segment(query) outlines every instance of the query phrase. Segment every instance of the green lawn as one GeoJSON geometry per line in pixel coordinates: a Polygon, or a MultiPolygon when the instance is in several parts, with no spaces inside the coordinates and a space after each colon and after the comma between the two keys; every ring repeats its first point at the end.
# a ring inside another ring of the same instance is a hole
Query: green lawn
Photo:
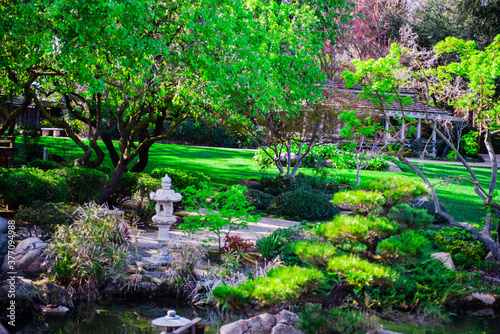
{"type": "MultiPolygon", "coordinates": [[[[240,179],[244,179],[252,177],[260,177],[262,173],[252,159],[254,154],[253,150],[243,150],[212,148],[207,148],[155,143],[152,147],[148,166],[146,172],[158,167],[167,167],[202,172],[211,177],[214,184],[219,185],[228,185],[236,183],[240,179]]],[[[462,221],[481,222],[484,214],[479,197],[475,193],[469,183],[465,181],[461,181],[439,187],[437,191],[440,200],[455,218],[462,221]]],[[[433,184],[441,181],[448,177],[455,177],[461,175],[467,175],[465,169],[461,166],[427,163],[420,166],[433,184]]],[[[40,139],[44,145],[49,148],[49,153],[61,155],[69,162],[83,152],[74,145],[70,139],[44,137],[40,139]]],[[[491,172],[488,168],[473,168],[482,184],[487,186],[491,172]]],[[[382,177],[396,173],[367,171],[362,171],[361,175],[362,179],[382,177]]],[[[355,170],[333,170],[333,172],[347,177],[355,181],[355,170]]],[[[403,172],[398,176],[419,179],[417,175],[413,174],[407,167],[403,165],[403,172]]],[[[265,174],[275,174],[275,169],[268,169],[265,174]]],[[[312,169],[303,168],[304,173],[312,173],[312,169]]],[[[106,157],[105,164],[111,166],[110,160],[106,157]]],[[[18,146],[22,146],[21,141],[18,146]]]]}

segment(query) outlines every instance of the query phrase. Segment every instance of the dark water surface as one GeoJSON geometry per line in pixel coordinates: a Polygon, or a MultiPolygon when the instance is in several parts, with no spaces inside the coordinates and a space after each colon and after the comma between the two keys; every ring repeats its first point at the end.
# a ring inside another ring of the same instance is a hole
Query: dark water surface
{"type": "MultiPolygon", "coordinates": [[[[67,315],[63,317],[52,317],[33,319],[24,327],[20,322],[16,331],[10,333],[50,333],[85,334],[114,333],[134,333],[155,334],[160,333],[160,329],[152,326],[151,321],[166,314],[169,309],[175,309],[179,315],[190,319],[201,317],[207,325],[206,334],[217,333],[221,324],[238,320],[239,316],[233,313],[223,312],[213,309],[197,308],[187,305],[181,300],[169,300],[160,302],[114,302],[106,306],[80,303],[71,315],[67,315]]],[[[406,334],[474,334],[478,333],[491,334],[500,334],[500,311],[487,310],[466,312],[451,316],[450,322],[432,327],[427,327],[415,324],[391,323],[385,323],[384,328],[390,330],[406,334]]]]}

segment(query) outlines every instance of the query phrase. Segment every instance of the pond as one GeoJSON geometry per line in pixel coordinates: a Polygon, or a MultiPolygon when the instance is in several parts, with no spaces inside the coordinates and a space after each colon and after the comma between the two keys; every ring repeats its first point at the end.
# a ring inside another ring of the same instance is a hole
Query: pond
{"type": "MultiPolygon", "coordinates": [[[[222,324],[238,320],[240,316],[232,312],[222,311],[211,308],[196,308],[186,304],[182,301],[169,299],[171,300],[144,302],[117,301],[105,306],[82,303],[78,305],[72,314],[64,317],[56,317],[33,319],[24,327],[18,327],[16,333],[30,334],[39,333],[80,334],[115,333],[133,333],[156,334],[160,333],[160,329],[151,325],[151,321],[166,314],[169,309],[175,309],[179,315],[190,319],[201,317],[207,325],[206,330],[207,334],[217,333],[222,324]]],[[[473,312],[465,312],[451,316],[448,323],[432,327],[421,326],[417,324],[385,323],[383,328],[406,334],[466,334],[477,333],[492,334],[500,333],[500,312],[487,309],[473,312]]]]}

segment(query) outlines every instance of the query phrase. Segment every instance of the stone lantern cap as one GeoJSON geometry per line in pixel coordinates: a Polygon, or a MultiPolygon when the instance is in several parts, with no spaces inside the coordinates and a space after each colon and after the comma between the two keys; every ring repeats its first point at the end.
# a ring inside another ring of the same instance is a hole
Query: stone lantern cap
{"type": "Polygon", "coordinates": [[[151,324],[162,327],[181,327],[189,323],[192,320],[176,315],[176,310],[168,310],[167,315],[153,320],[151,324]]]}
{"type": "Polygon", "coordinates": [[[157,190],[156,192],[151,192],[150,195],[150,199],[155,201],[170,202],[178,202],[182,200],[182,194],[178,193],[171,189],[171,178],[167,175],[169,174],[165,174],[165,175],[162,179],[162,188],[157,190]]]}

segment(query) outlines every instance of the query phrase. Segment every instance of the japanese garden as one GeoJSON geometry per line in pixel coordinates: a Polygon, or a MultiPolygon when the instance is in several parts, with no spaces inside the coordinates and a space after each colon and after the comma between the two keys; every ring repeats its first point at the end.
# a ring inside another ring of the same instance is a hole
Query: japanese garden
{"type": "Polygon", "coordinates": [[[71,1],[65,0],[0,0],[0,333],[219,333],[223,334],[336,333],[496,333],[500,332],[500,191],[496,188],[500,153],[500,7],[499,1],[459,0],[321,0],[299,1],[226,0],[184,1],[130,0],[71,1]]]}

